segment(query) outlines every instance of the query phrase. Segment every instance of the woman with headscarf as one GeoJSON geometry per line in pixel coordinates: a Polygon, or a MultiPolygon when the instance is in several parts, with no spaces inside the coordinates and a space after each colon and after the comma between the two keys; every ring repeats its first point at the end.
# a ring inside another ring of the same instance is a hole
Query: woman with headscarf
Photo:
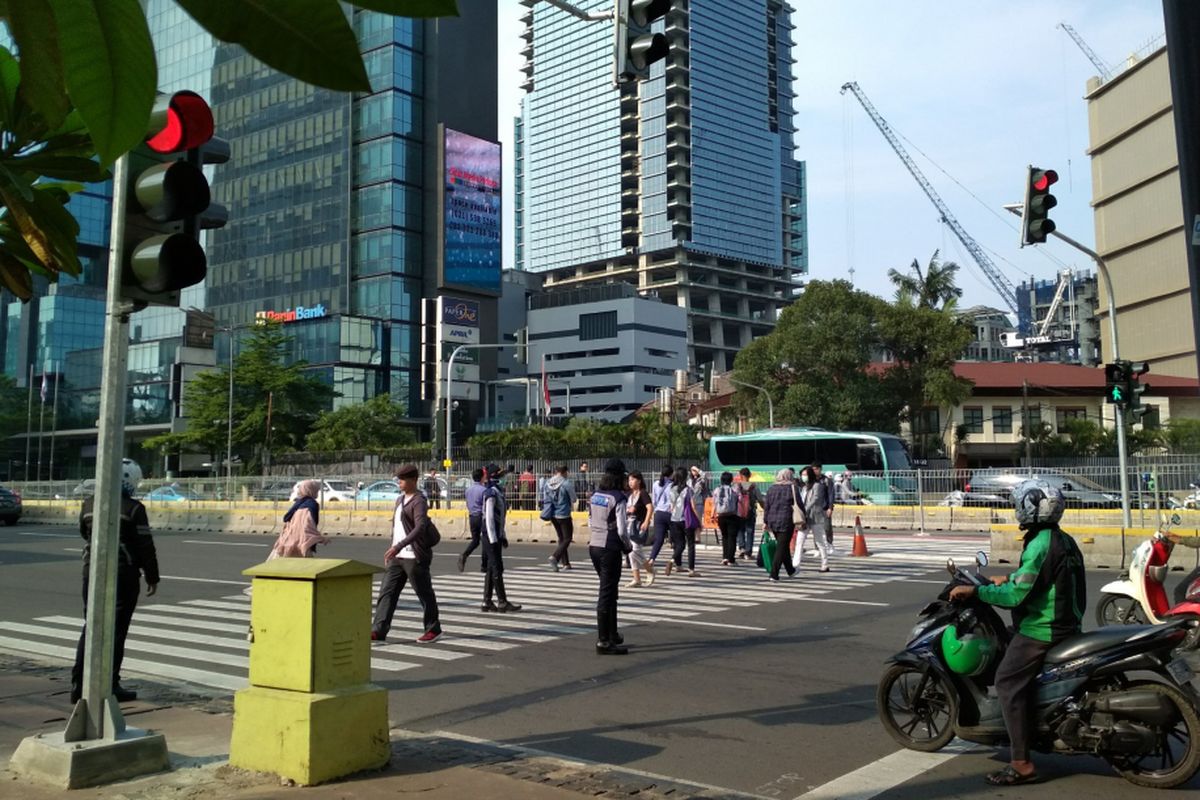
{"type": "Polygon", "coordinates": [[[789,575],[796,573],[791,561],[790,544],[795,528],[793,512],[797,505],[797,497],[792,469],[784,469],[777,472],[774,483],[768,490],[764,505],[764,521],[766,529],[775,537],[776,547],[769,580],[778,582],[781,567],[785,567],[789,575]]]}
{"type": "Polygon", "coordinates": [[[620,459],[612,459],[606,464],[604,473],[597,488],[588,499],[589,527],[589,554],[599,578],[597,609],[598,638],[595,651],[600,655],[623,655],[628,653],[617,625],[618,597],[622,565],[625,557],[632,551],[627,515],[628,499],[623,488],[626,484],[625,464],[620,459]]]}
{"type": "Polygon", "coordinates": [[[317,500],[321,490],[321,482],[316,480],[305,480],[297,483],[293,489],[293,504],[283,517],[284,526],[271,551],[268,560],[283,557],[311,557],[317,545],[327,544],[329,540],[320,534],[318,529],[320,508],[317,500]]]}

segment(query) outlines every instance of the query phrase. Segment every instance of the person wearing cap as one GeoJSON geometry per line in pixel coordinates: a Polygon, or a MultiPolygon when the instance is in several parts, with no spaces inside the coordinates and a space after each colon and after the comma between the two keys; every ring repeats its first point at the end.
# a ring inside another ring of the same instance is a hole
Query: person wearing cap
{"type": "Polygon", "coordinates": [[[507,613],[521,610],[521,605],[508,601],[503,576],[504,567],[502,553],[508,545],[504,527],[507,508],[504,494],[492,476],[503,474],[498,465],[490,464],[485,467],[485,488],[482,496],[483,548],[483,565],[485,573],[484,600],[480,608],[484,612],[494,612],[507,613]],[[493,603],[493,594],[497,602],[493,603]]]}
{"type": "Polygon", "coordinates": [[[395,473],[401,492],[394,507],[392,544],[384,554],[386,571],[375,609],[372,625],[371,641],[386,642],[399,596],[407,583],[411,583],[424,612],[424,632],[415,642],[422,644],[433,643],[442,636],[437,599],[433,589],[430,570],[433,554],[433,546],[440,537],[428,515],[427,500],[417,488],[420,472],[414,464],[404,464],[395,473]]]}
{"type": "Polygon", "coordinates": [[[589,553],[599,578],[597,609],[598,638],[595,651],[601,655],[623,655],[628,653],[617,625],[618,596],[623,560],[633,550],[627,522],[627,498],[623,488],[626,484],[626,470],[622,460],[613,459],[606,464],[604,474],[588,501],[589,517],[589,553]]]}

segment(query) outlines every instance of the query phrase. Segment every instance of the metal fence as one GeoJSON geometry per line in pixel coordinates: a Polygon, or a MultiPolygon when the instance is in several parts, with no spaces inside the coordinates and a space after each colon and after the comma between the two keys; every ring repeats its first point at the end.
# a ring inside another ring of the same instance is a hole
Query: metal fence
{"type": "MultiPolygon", "coordinates": [[[[831,471],[838,490],[835,524],[852,525],[856,516],[868,527],[908,530],[985,530],[995,523],[1012,522],[1010,489],[1029,475],[1044,478],[1061,489],[1068,505],[1064,525],[1121,526],[1120,469],[1115,466],[1077,464],[1069,467],[1020,467],[961,470],[948,469],[853,473],[850,477],[831,471]]],[[[145,479],[138,494],[149,507],[212,508],[251,505],[256,509],[282,512],[288,507],[292,486],[298,479],[321,479],[323,507],[356,510],[384,510],[392,508],[397,493],[390,469],[337,475],[322,474],[316,466],[306,474],[245,478],[145,479]]],[[[1128,474],[1133,525],[1153,528],[1163,513],[1181,513],[1185,527],[1200,527],[1200,461],[1176,461],[1132,466],[1128,474]]],[[[514,471],[503,479],[512,509],[537,510],[540,485],[559,462],[543,458],[512,462],[514,471]],[[534,482],[520,477],[530,466],[534,482]]],[[[439,472],[430,495],[434,508],[463,509],[465,491],[471,481],[471,472],[489,462],[470,460],[457,463],[448,477],[439,472]]],[[[12,484],[27,501],[79,501],[94,490],[92,481],[12,484]]],[[[602,456],[587,460],[589,471],[581,472],[582,460],[567,462],[571,480],[584,498],[596,486],[606,459],[602,456]]],[[[627,469],[642,471],[648,485],[658,478],[664,458],[625,459],[627,469]]],[[[715,489],[720,475],[706,473],[708,486],[715,489]]],[[[425,474],[419,484],[423,491],[431,487],[425,474]]],[[[502,468],[510,462],[497,460],[502,468]]]]}

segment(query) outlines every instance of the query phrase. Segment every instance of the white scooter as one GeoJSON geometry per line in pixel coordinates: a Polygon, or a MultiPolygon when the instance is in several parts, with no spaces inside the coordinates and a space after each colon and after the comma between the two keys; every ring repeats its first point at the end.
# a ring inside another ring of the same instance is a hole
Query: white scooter
{"type": "Polygon", "coordinates": [[[1108,583],[1101,588],[1101,596],[1096,608],[1096,622],[1102,626],[1124,624],[1161,624],[1169,617],[1176,619],[1182,616],[1192,616],[1195,604],[1188,602],[1174,609],[1166,594],[1164,582],[1169,570],[1168,562],[1175,544],[1166,536],[1171,527],[1180,523],[1181,517],[1176,513],[1150,537],[1133,551],[1128,571],[1119,580],[1108,583]]]}

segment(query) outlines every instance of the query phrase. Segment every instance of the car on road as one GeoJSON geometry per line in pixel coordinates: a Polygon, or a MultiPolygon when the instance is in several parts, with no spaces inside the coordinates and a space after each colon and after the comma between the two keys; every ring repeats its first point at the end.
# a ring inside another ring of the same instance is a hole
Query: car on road
{"type": "Polygon", "coordinates": [[[14,489],[0,487],[0,520],[9,525],[15,524],[19,519],[23,512],[22,498],[19,492],[14,489]]]}
{"type": "Polygon", "coordinates": [[[142,498],[143,502],[195,502],[203,499],[201,496],[182,487],[169,485],[156,488],[145,494],[142,498]]]}
{"type": "Polygon", "coordinates": [[[295,483],[294,481],[272,481],[258,487],[249,489],[250,499],[264,501],[286,501],[290,499],[292,490],[295,483]]]}
{"type": "Polygon", "coordinates": [[[994,494],[956,490],[948,493],[938,505],[953,507],[1002,507],[1011,505],[1009,500],[998,494],[994,494]]]}
{"type": "Polygon", "coordinates": [[[354,502],[356,494],[356,487],[350,482],[345,480],[327,479],[322,481],[321,497],[321,501],[326,503],[331,502],[354,502]]]}
{"type": "Polygon", "coordinates": [[[391,480],[382,480],[370,484],[357,492],[356,499],[358,503],[394,503],[398,498],[400,492],[398,482],[391,480]]]}
{"type": "Polygon", "coordinates": [[[1069,473],[1041,471],[1030,472],[1018,469],[987,468],[974,471],[964,488],[966,495],[993,495],[999,497],[1005,505],[1010,503],[1012,489],[1019,483],[1028,479],[1039,479],[1059,488],[1068,508],[1121,508],[1121,498],[1119,493],[1110,491],[1092,480],[1069,473]]]}

